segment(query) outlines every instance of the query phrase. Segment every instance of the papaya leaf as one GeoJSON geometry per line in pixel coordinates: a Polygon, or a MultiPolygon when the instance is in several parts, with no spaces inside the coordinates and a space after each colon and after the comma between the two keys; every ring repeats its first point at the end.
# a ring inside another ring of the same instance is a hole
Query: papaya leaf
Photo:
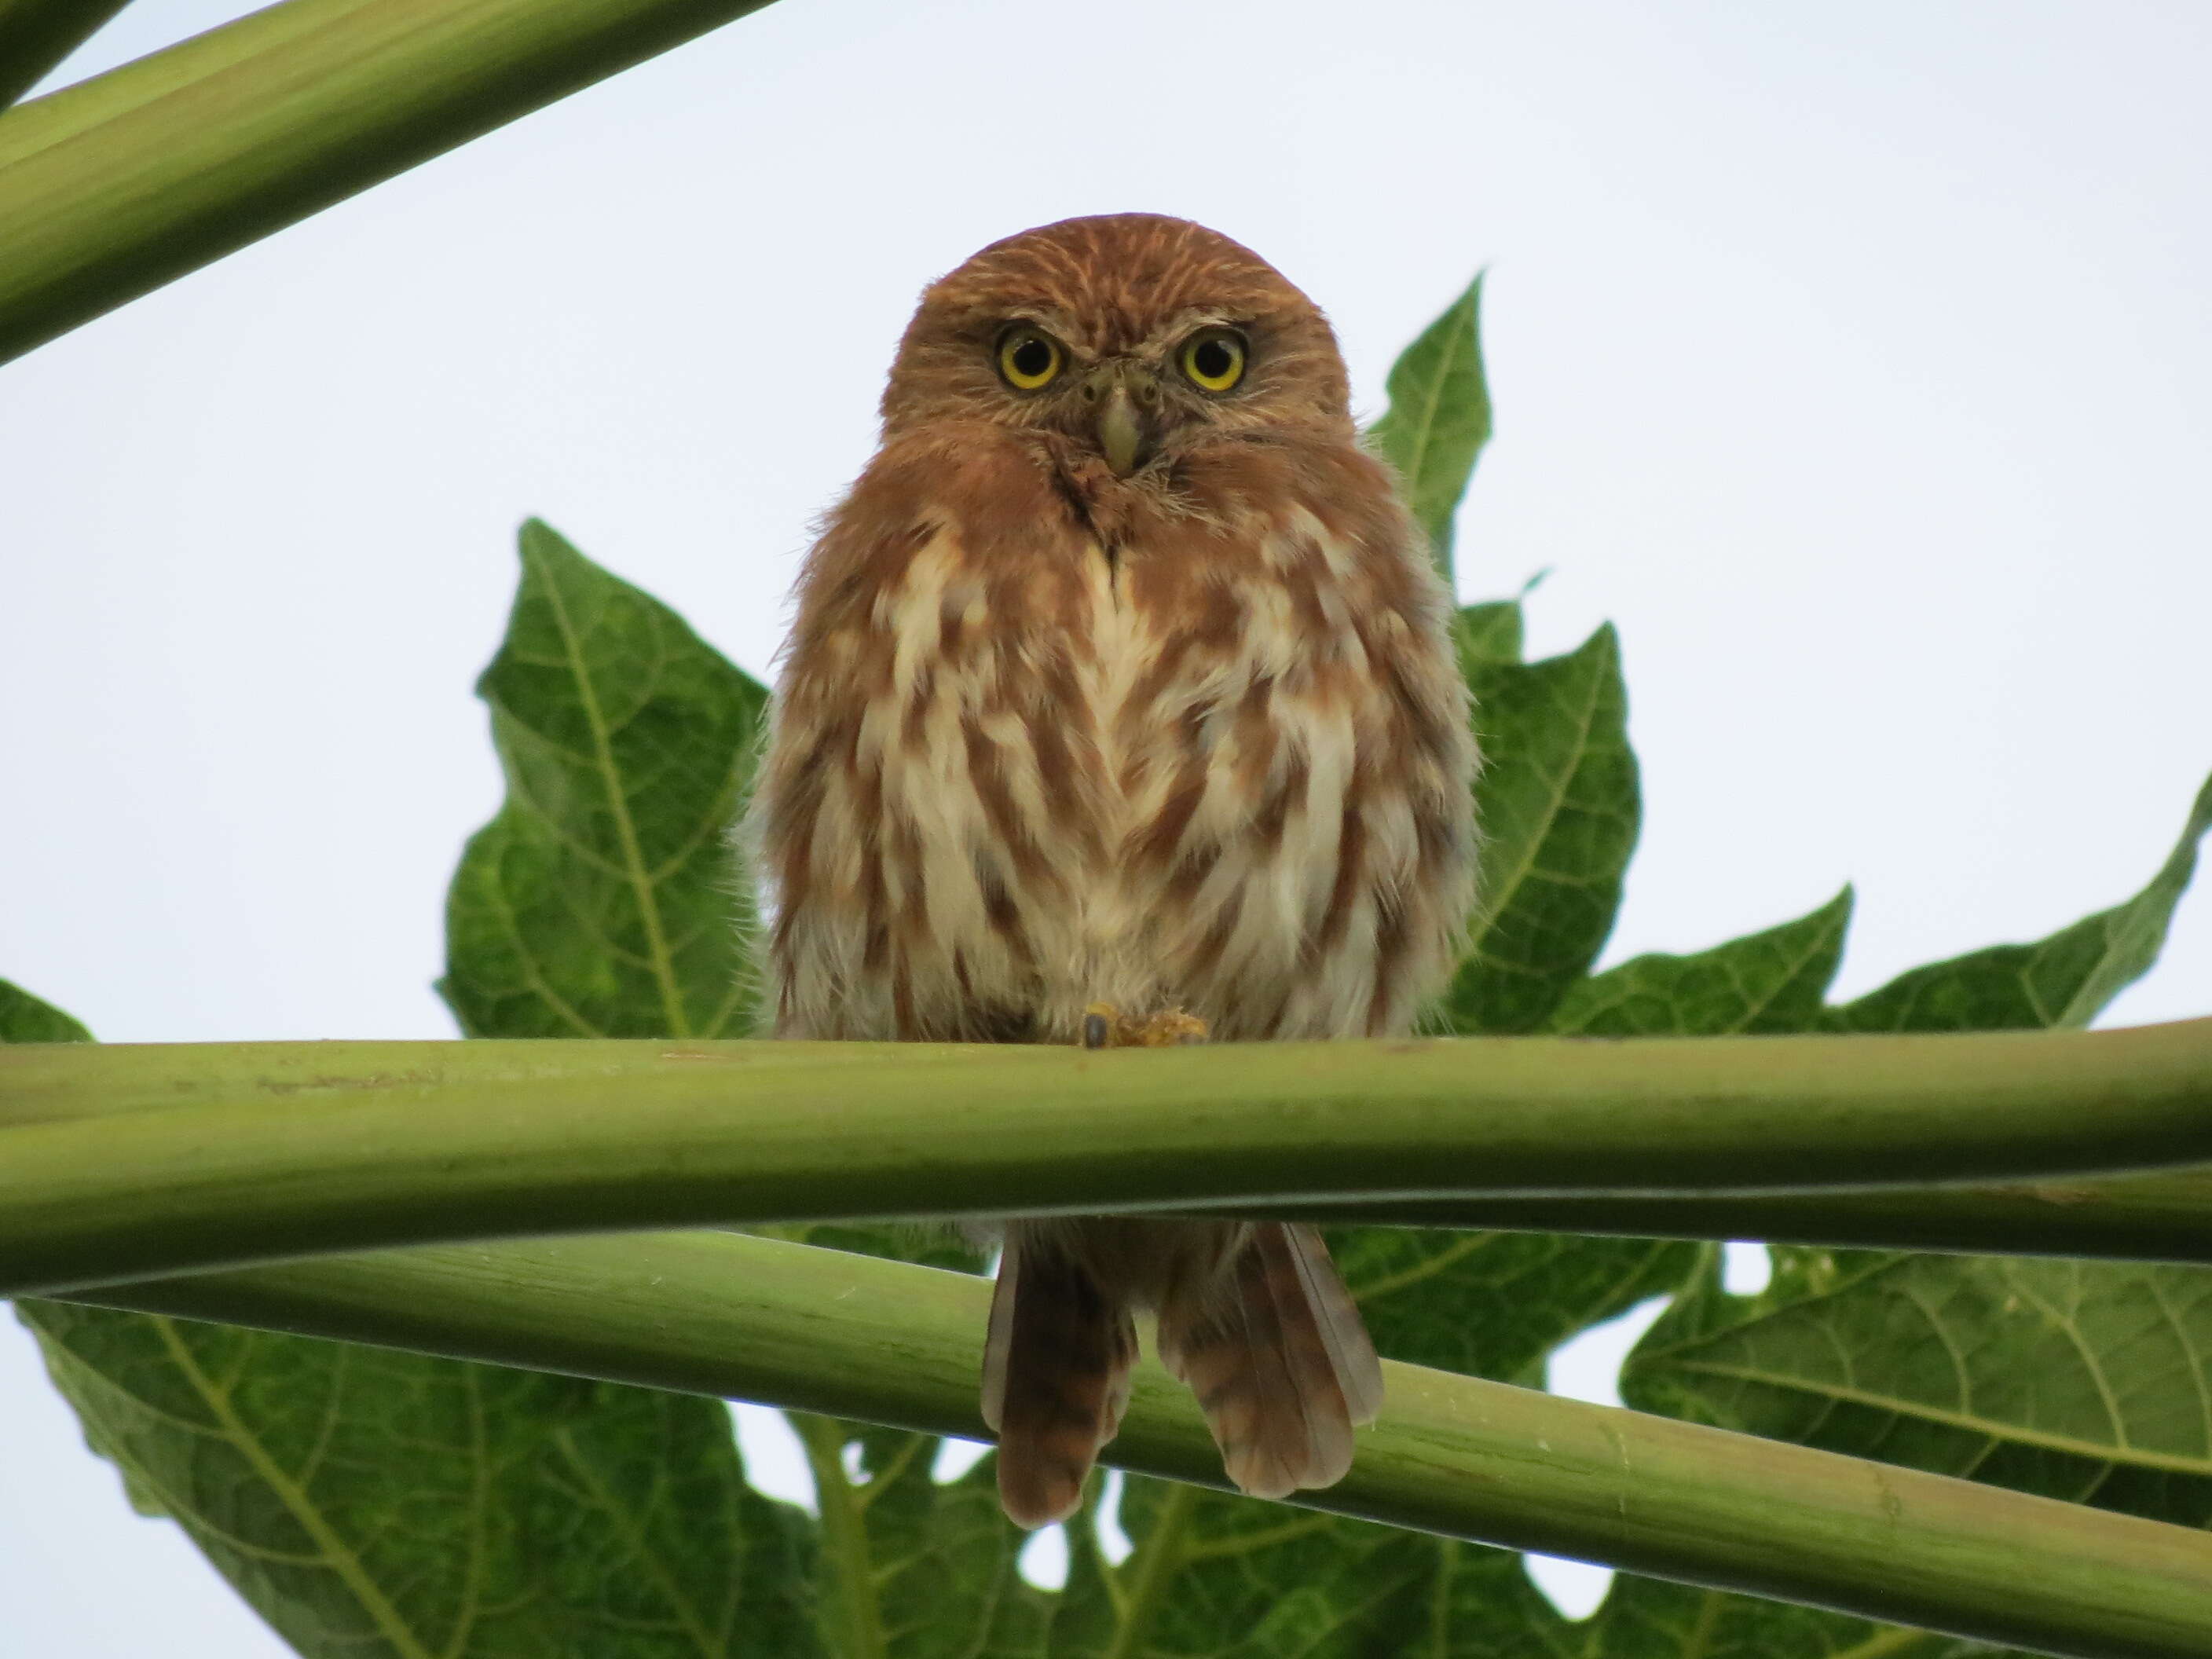
{"type": "Polygon", "coordinates": [[[1480,276],[1397,359],[1386,380],[1390,406],[1367,433],[1370,445],[1398,471],[1413,516],[1428,535],[1440,570],[1449,584],[1454,575],[1454,520],[1480,454],[1492,434],[1492,410],[1480,343],[1480,308],[1483,276],[1480,276]]]}
{"type": "MultiPolygon", "coordinates": [[[[1309,1656],[1340,1659],[1408,1653],[1425,1617],[1419,1590],[1436,1542],[1401,1531],[1131,1475],[1127,1480],[1120,1519],[1135,1552],[1110,1577],[1096,1569],[1073,1571],[1053,1632],[1053,1656],[1127,1656],[1128,1659],[1180,1659],[1182,1656],[1309,1656]]],[[[1480,1549],[1475,1553],[1512,1565],[1510,1553],[1480,1549]]]]}
{"type": "MultiPolygon", "coordinates": [[[[1339,1613],[1342,1635],[1310,1650],[1357,1659],[1383,1654],[1437,1659],[2001,1659],[1997,1650],[1945,1637],[1756,1598],[1622,1576],[1595,1616],[1579,1625],[1560,1617],[1510,1553],[1447,1541],[1418,1541],[1401,1534],[1375,1550],[1370,1575],[1379,1583],[1399,1551],[1420,1552],[1419,1570],[1397,1582],[1389,1598],[1360,1606],[1346,1595],[1328,1611],[1339,1613]]],[[[1302,1654],[1309,1650],[1286,1643],[1267,1651],[1302,1654]]]]}
{"type": "Polygon", "coordinates": [[[2196,1267],[1789,1249],[1777,1251],[1773,1281],[1756,1297],[1729,1297],[1711,1275],[1669,1310],[1630,1358],[1623,1387],[1632,1405],[1724,1426],[2191,1526],[2212,1526],[2212,1427],[2203,1404],[2212,1395],[2212,1272],[2196,1267]]]}
{"type": "Polygon", "coordinates": [[[1054,1636],[1054,1655],[1114,1653],[1160,1659],[1199,1653],[1285,1659],[2000,1659],[1999,1649],[1798,1606],[1622,1575],[1595,1615],[1579,1624],[1562,1617],[1529,1580],[1512,1553],[1131,1480],[1121,1516],[1139,1553],[1122,1571],[1151,1556],[1164,1570],[1144,1583],[1152,1595],[1107,1594],[1079,1553],[1054,1636]]]}
{"type": "Polygon", "coordinates": [[[708,646],[670,609],[586,560],[552,530],[532,520],[520,535],[523,575],[504,643],[479,683],[508,787],[505,805],[468,845],[447,899],[448,970],[439,988],[469,1036],[739,1036],[750,1030],[754,993],[740,941],[752,918],[724,842],[750,772],[769,693],[708,646]]]}
{"type": "Polygon", "coordinates": [[[1537,1030],[1593,961],[1611,929],[1639,822],[1638,769],[1626,733],[1626,703],[1616,637],[1607,625],[1571,653],[1531,664],[1478,660],[1468,672],[1486,763],[1476,793],[1485,840],[1482,878],[1469,948],[1443,1001],[1443,1018],[1456,1032],[1504,1035],[1537,1030]]]}
{"type": "Polygon", "coordinates": [[[1683,1241],[1601,1238],[1574,1235],[1392,1228],[1328,1229],[1330,1249],[1359,1304],[1378,1351],[1394,1359],[1537,1387],[1551,1350],[1584,1328],[1615,1316],[1649,1297],[1680,1287],[1698,1262],[1699,1246],[1683,1241]]]}
{"type": "Polygon", "coordinates": [[[711,1401],[384,1350],[61,1304],[34,1304],[22,1311],[45,1346],[55,1380],[92,1431],[94,1444],[178,1521],[240,1593],[303,1656],[467,1656],[560,1654],[723,1659],[810,1651],[805,1517],[746,1486],[723,1413],[711,1401]]]}
{"type": "Polygon", "coordinates": [[[1598,1036],[1714,1035],[1807,1030],[1820,1020],[1825,994],[1838,966],[1853,904],[1848,887],[1829,903],[1795,921],[1691,956],[1655,954],[1640,957],[1573,986],[1553,1012],[1546,1029],[1565,1035],[1598,1036]]]}
{"type": "Polygon", "coordinates": [[[954,1481],[939,1486],[932,1474],[939,1440],[903,1431],[846,1425],[822,1418],[795,1417],[823,1497],[823,1589],[826,1631],[838,1652],[902,1659],[944,1659],[987,1653],[1002,1659],[1048,1654],[1048,1625],[1058,1598],[1021,1580],[1016,1559],[1027,1537],[1006,1519],[998,1503],[994,1462],[987,1457],[954,1481]]]}
{"type": "MultiPolygon", "coordinates": [[[[256,1611],[307,1659],[531,1659],[554,1653],[602,1659],[738,1659],[811,1653],[811,1537],[805,1516],[747,1486],[723,1409],[708,1401],[337,1342],[59,1303],[18,1304],[95,1451],[116,1465],[142,1511],[171,1516],[256,1611]]],[[[0,981],[0,1041],[86,1040],[82,1025],[0,981]]]]}
{"type": "MultiPolygon", "coordinates": [[[[1622,1388],[1634,1406],[2066,1496],[2202,1523],[2170,1462],[2148,1474],[2117,1452],[2178,1413],[2183,1457],[2203,1455],[2201,1334],[2184,1328],[2206,1298],[2199,1270],[2106,1264],[1786,1250],[1768,1290],[1748,1302],[1723,1292],[1714,1261],[1631,1355],[1622,1388]],[[2153,1329],[2173,1348],[2126,1370],[2153,1422],[2133,1425],[2108,1414],[2085,1430],[2081,1417],[2106,1402],[2099,1370],[2153,1329]]],[[[2209,803],[2201,799],[2179,848],[2142,895],[2035,946],[2002,947],[1917,971],[1844,1011],[1820,1007],[1848,921],[1849,894],[1800,921],[1692,957],[1644,957],[1576,987],[1553,1017],[1552,1030],[1593,1035],[1725,1030],[1951,1029],[2081,1020],[2149,963],[2189,872],[2209,803]]],[[[1690,1592],[1624,1578],[1599,1618],[1606,1654],[1645,1650],[1615,1630],[1650,1622],[1639,1608],[1664,1605],[1711,1639],[1744,1622],[1761,1633],[1755,1651],[1851,1651],[1863,1639],[1875,1651],[1948,1650],[1941,1638],[1872,1627],[1832,1615],[1790,1612],[1792,1637],[1776,1626],[1783,1612],[1743,1598],[1711,1595],[1688,1613],[1690,1592]]]]}
{"type": "MultiPolygon", "coordinates": [[[[1620,1386],[1633,1407],[2188,1525],[2212,1526],[2212,1273],[2193,1266],[1777,1248],[1773,1279],[1754,1297],[1728,1295],[1713,1261],[1628,1357],[1620,1386]]],[[[1816,1016],[1827,1030],[1931,1031],[2082,1024],[2154,960],[2212,816],[2212,785],[2206,786],[2171,857],[2139,895],[2033,945],[1996,947],[1909,972],[1870,995],[1816,1016]]],[[[1810,1614],[1844,1648],[1852,1621],[1810,1614]]],[[[1742,1598],[1722,1597],[1716,1618],[1737,1618],[1742,1598]]]]}
{"type": "Polygon", "coordinates": [[[0,978],[0,1042],[78,1042],[93,1041],[89,1030],[75,1018],[7,980],[0,978]]]}
{"type": "Polygon", "coordinates": [[[1908,971],[1871,994],[1826,1012],[1822,1025],[1832,1030],[1889,1032],[2084,1027],[2120,992],[2149,969],[2162,947],[2174,908],[2193,877],[2199,843],[2212,824],[2212,779],[2197,794],[2179,839],[2164,865],[2139,893],[2118,906],[2094,915],[2034,944],[1996,946],[1908,971]]]}
{"type": "MultiPolygon", "coordinates": [[[[1593,1659],[2003,1659],[2004,1651],[1982,1644],[1775,1601],[1623,1575],[1583,1632],[1579,1651],[1593,1659]]],[[[1490,1659],[1551,1659],[1563,1651],[1563,1636],[1550,1642],[1522,1640],[1511,1645],[1453,1646],[1448,1652],[1490,1659]]],[[[1465,1600],[1455,1596],[1455,1613],[1465,1600]]],[[[1479,1620],[1480,1607],[1466,1609],[1479,1620]]]]}
{"type": "Polygon", "coordinates": [[[1471,678],[1478,669],[1500,664],[1519,664],[1523,659],[1523,617],[1520,599],[1482,603],[1461,608],[1455,620],[1454,635],[1462,672],[1471,678]]]}

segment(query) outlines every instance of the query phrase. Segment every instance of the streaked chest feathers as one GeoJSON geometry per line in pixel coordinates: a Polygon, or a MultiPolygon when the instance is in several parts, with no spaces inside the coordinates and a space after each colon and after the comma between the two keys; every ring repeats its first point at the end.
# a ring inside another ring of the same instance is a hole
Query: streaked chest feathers
{"type": "Polygon", "coordinates": [[[1308,507],[1216,516],[1139,509],[1112,550],[1042,489],[1030,526],[968,525],[949,511],[908,527],[902,556],[870,558],[861,580],[809,582],[762,799],[762,827],[783,916],[773,941],[786,1035],[1069,1041],[1093,1001],[1139,1012],[1174,1005],[1205,1020],[1218,1039],[1346,1035],[1401,1030],[1446,966],[1467,898],[1471,848],[1465,700],[1442,636],[1433,582],[1403,534],[1376,547],[1308,507]]]}

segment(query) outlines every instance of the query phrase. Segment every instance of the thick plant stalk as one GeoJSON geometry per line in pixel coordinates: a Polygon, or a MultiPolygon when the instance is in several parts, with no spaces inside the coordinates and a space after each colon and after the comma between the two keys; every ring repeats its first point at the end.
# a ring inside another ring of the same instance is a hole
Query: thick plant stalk
{"type": "Polygon", "coordinates": [[[0,361],[5,361],[152,289],[507,121],[767,3],[767,0],[289,0],[0,116],[0,223],[7,254],[0,262],[0,361]]]}
{"type": "Polygon", "coordinates": [[[0,111],[11,105],[52,71],[122,9],[127,0],[0,0],[0,111]]]}
{"type": "MultiPolygon", "coordinates": [[[[2212,1534],[1413,1366],[1390,1365],[1386,1409],[1342,1485],[1299,1499],[1309,1506],[1475,1540],[1607,1562],[1638,1572],[1797,1601],[2053,1654],[2174,1659],[2212,1655],[2212,1534]]],[[[981,1437],[976,1382],[988,1288],[977,1279],[758,1238],[694,1234],[422,1249],[110,1288],[84,1299],[152,1312],[241,1323],[770,1403],[939,1433],[981,1437]]],[[[1147,1364],[1108,1462],[1181,1480],[1219,1484],[1221,1465],[1188,1395],[1147,1364]]]]}
{"type": "Polygon", "coordinates": [[[1955,1182],[2193,1163],[2212,1158],[2212,1018],[2107,1033],[1577,1041],[1536,1038],[1224,1046],[1097,1054],[1036,1047],[558,1042],[13,1048],[1,1053],[0,1210],[0,1294],[21,1294],[381,1245],[726,1221],[1141,1210],[1263,1200],[1507,1194],[1750,1192],[1955,1182]]]}
{"type": "Polygon", "coordinates": [[[1571,1232],[1627,1237],[1717,1240],[1750,1239],[1821,1246],[2212,1263],[2212,1165],[2113,1176],[2050,1180],[2011,1185],[1759,1194],[1486,1196],[1440,1200],[1350,1200],[1236,1207],[1253,1216],[1356,1224],[1571,1232]]]}

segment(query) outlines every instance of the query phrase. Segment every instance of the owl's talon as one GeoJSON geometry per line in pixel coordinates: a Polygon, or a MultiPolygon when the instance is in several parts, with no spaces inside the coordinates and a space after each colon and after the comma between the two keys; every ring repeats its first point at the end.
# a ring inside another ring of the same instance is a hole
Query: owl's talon
{"type": "Polygon", "coordinates": [[[1182,1046],[1201,1043],[1209,1040],[1209,1030],[1205,1021],[1179,1008],[1159,1011],[1135,1028],[1126,1039],[1133,1046],[1153,1047],[1182,1046]]]}
{"type": "Polygon", "coordinates": [[[1162,1010],[1140,1019],[1123,1014],[1115,1005],[1102,1002],[1091,1004],[1085,1011],[1080,1029],[1080,1045],[1086,1049],[1181,1046],[1207,1042],[1210,1035],[1206,1022],[1177,1007],[1162,1010]]]}
{"type": "Polygon", "coordinates": [[[1112,1044],[1121,1018],[1111,1004],[1093,1004],[1085,1011],[1082,1025],[1081,1046],[1087,1049],[1102,1049],[1112,1044]]]}

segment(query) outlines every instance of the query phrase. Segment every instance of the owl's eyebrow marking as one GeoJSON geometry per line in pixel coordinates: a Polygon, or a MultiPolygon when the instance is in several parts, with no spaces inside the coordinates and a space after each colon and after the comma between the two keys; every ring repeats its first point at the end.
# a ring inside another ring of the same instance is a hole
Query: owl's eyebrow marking
{"type": "Polygon", "coordinates": [[[1139,350],[1159,350],[1179,343],[1185,336],[1202,327],[1227,326],[1249,331],[1252,319],[1214,306],[1191,306],[1180,309],[1142,342],[1139,350]]]}
{"type": "Polygon", "coordinates": [[[1090,347],[1074,320],[1066,312],[1050,305],[1017,305],[1008,307],[993,325],[991,337],[994,341],[1005,328],[1018,324],[1030,324],[1048,331],[1071,352],[1088,356],[1090,347]]]}

